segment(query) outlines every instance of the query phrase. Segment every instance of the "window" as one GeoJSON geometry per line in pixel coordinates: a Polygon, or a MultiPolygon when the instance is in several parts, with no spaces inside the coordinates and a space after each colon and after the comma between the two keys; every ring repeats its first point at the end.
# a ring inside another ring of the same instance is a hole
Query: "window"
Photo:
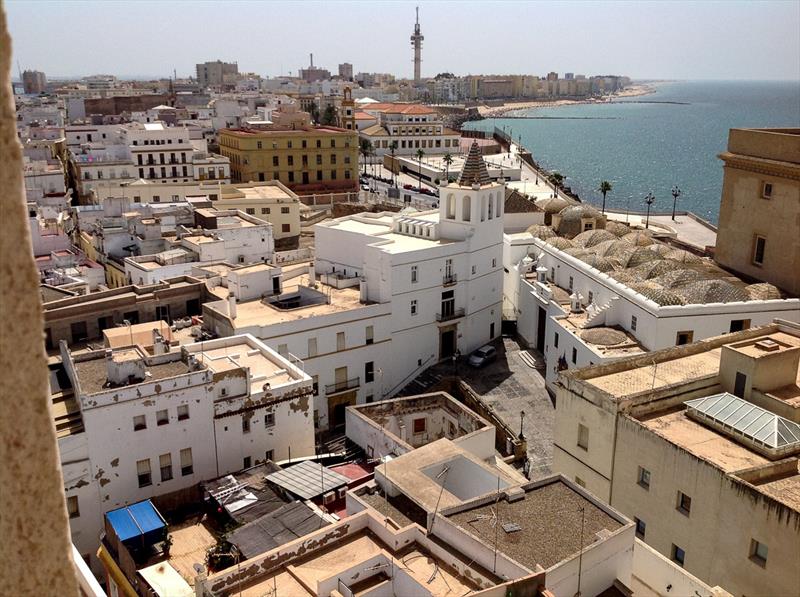
{"type": "Polygon", "coordinates": [[[167,425],[169,422],[168,410],[160,410],[156,412],[157,426],[167,425]]]}
{"type": "Polygon", "coordinates": [[[245,434],[250,433],[251,429],[250,423],[250,419],[245,415],[243,415],[242,420],[242,433],[245,434]]]}
{"type": "Polygon", "coordinates": [[[730,324],[730,332],[732,333],[742,331],[750,328],[751,324],[751,319],[746,319],[744,320],[732,320],[730,324]]]}
{"type": "Polygon", "coordinates": [[[771,199],[772,197],[773,186],[772,183],[763,182],[762,185],[762,190],[761,197],[765,199],[771,199]]]}
{"type": "Polygon", "coordinates": [[[691,506],[691,498],[682,492],[678,491],[677,509],[678,511],[688,516],[690,514],[691,506]]]}
{"type": "Polygon", "coordinates": [[[425,433],[426,429],[426,418],[418,418],[413,420],[413,433],[416,434],[425,433]]]}
{"type": "Polygon", "coordinates": [[[265,424],[265,428],[273,427],[275,424],[275,414],[271,412],[267,412],[269,413],[265,413],[265,417],[264,420],[265,424]]]}
{"type": "Polygon", "coordinates": [[[255,215],[255,209],[253,208],[246,208],[246,213],[249,215],[255,215]]]}
{"type": "Polygon", "coordinates": [[[279,157],[277,156],[273,156],[273,161],[272,159],[273,165],[273,167],[278,167],[279,165],[279,157]]]}
{"type": "Polygon", "coordinates": [[[344,332],[337,332],[336,339],[337,347],[337,351],[341,351],[345,350],[346,347],[345,334],[344,332]]]}
{"type": "Polygon", "coordinates": [[[257,149],[262,149],[262,141],[257,141],[257,149]]]}
{"type": "Polygon", "coordinates": [[[330,176],[331,180],[336,180],[337,176],[336,170],[331,170],[330,172],[330,176]]]}
{"type": "Polygon", "coordinates": [[[312,386],[313,396],[318,396],[319,392],[319,386],[318,375],[314,375],[313,377],[312,375],[312,386]]]}
{"type": "Polygon", "coordinates": [[[554,333],[554,348],[558,348],[559,344],[559,335],[556,331],[556,333],[554,333]]]}
{"type": "Polygon", "coordinates": [[[243,460],[243,469],[247,469],[251,467],[252,465],[252,460],[250,456],[246,456],[243,460]]]}
{"type": "Polygon", "coordinates": [[[301,147],[305,149],[306,147],[307,149],[307,140],[302,140],[301,143],[301,147]]]}
{"type": "Polygon", "coordinates": [[[337,161],[337,157],[336,154],[332,154],[330,157],[330,164],[332,165],[336,165],[337,161]]]}
{"type": "Polygon", "coordinates": [[[67,506],[69,517],[70,519],[80,517],[79,505],[77,496],[68,496],[67,499],[67,506]]]}
{"type": "Polygon", "coordinates": [[[751,539],[750,552],[749,556],[752,561],[758,564],[762,567],[766,565],[768,553],[768,546],[754,539],[751,539]]]}
{"type": "Polygon", "coordinates": [[[417,283],[418,281],[418,266],[415,265],[411,267],[411,282],[413,283],[417,283]]]}
{"type": "Polygon", "coordinates": [[[181,472],[182,476],[192,475],[193,469],[192,452],[191,448],[188,448],[180,450],[181,472]]]}
{"type": "Polygon", "coordinates": [[[309,358],[317,356],[317,338],[315,337],[313,338],[309,338],[307,342],[308,346],[307,347],[307,353],[309,358]]]}
{"type": "Polygon", "coordinates": [[[417,314],[417,300],[412,300],[411,302],[410,309],[411,315],[414,316],[417,314]]]}
{"type": "Polygon", "coordinates": [[[159,455],[159,460],[161,480],[163,482],[173,479],[171,457],[171,453],[159,455]]]}
{"type": "Polygon", "coordinates": [[[577,445],[584,450],[588,450],[589,436],[589,428],[582,424],[578,424],[578,434],[577,445]]]}
{"type": "Polygon", "coordinates": [[[368,344],[373,344],[374,340],[374,330],[373,326],[369,325],[371,326],[366,326],[365,340],[365,344],[370,345],[368,344]]]}
{"type": "Polygon", "coordinates": [[[676,340],[676,345],[683,345],[691,343],[693,339],[693,331],[682,331],[677,333],[676,340]]]}
{"type": "Polygon", "coordinates": [[[588,292],[587,305],[594,303],[593,302],[593,292],[591,291],[588,292]]]}
{"type": "Polygon", "coordinates": [[[642,488],[649,490],[650,486],[651,475],[650,471],[642,467],[638,467],[637,482],[642,488]]]}
{"type": "Polygon", "coordinates": [[[282,356],[287,356],[288,354],[288,345],[284,343],[283,344],[279,344],[277,348],[277,352],[282,356]]]}
{"type": "Polygon", "coordinates": [[[133,425],[134,431],[137,431],[146,429],[146,420],[145,415],[139,415],[133,417],[133,425]]]}
{"type": "Polygon", "coordinates": [[[631,316],[631,326],[630,324],[631,331],[636,331],[637,327],[637,317],[635,316],[631,316]]]}
{"type": "Polygon", "coordinates": [[[572,349],[571,359],[573,364],[576,364],[577,358],[577,350],[574,346],[572,349]]]}
{"type": "Polygon", "coordinates": [[[143,460],[137,461],[136,465],[137,467],[138,484],[140,488],[146,487],[152,484],[150,464],[149,458],[143,460]]]}
{"type": "Polygon", "coordinates": [[[291,230],[291,225],[287,223],[283,223],[281,228],[283,233],[289,233],[291,230]]]}
{"type": "Polygon", "coordinates": [[[294,164],[293,155],[292,157],[291,155],[287,157],[287,165],[289,166],[293,166],[294,164]]]}
{"type": "Polygon", "coordinates": [[[374,362],[370,361],[365,363],[364,375],[365,377],[365,383],[369,383],[374,381],[374,362]]]}
{"type": "Polygon", "coordinates": [[[683,567],[685,560],[685,550],[679,547],[672,543],[671,554],[671,559],[678,564],[683,567]]]}
{"type": "Polygon", "coordinates": [[[492,261],[492,268],[495,268],[496,266],[496,258],[493,258],[492,261]]]}
{"type": "Polygon", "coordinates": [[[642,520],[634,516],[634,520],[636,525],[636,536],[641,539],[645,539],[646,529],[646,523],[642,520]]]}
{"type": "Polygon", "coordinates": [[[189,412],[189,405],[179,405],[177,408],[177,417],[178,421],[190,419],[189,412]]]}
{"type": "Polygon", "coordinates": [[[288,149],[292,149],[292,141],[290,140],[291,141],[287,141],[287,147],[288,149]]]}
{"type": "Polygon", "coordinates": [[[576,485],[581,486],[579,487],[585,488],[585,481],[579,477],[577,476],[576,475],[574,480],[576,485]]]}
{"type": "Polygon", "coordinates": [[[758,265],[763,265],[764,261],[765,248],[766,240],[763,236],[755,235],[753,245],[753,255],[752,260],[753,264],[758,265]]]}
{"type": "Polygon", "coordinates": [[[569,290],[572,291],[573,289],[573,285],[574,281],[572,276],[569,277],[568,286],[569,290]]]}
{"type": "Polygon", "coordinates": [[[266,215],[270,214],[270,208],[261,207],[261,213],[262,215],[266,215]]]}
{"type": "Polygon", "coordinates": [[[270,449],[271,450],[266,450],[265,455],[265,460],[270,461],[274,461],[274,450],[270,449]]]}
{"type": "Polygon", "coordinates": [[[290,212],[290,208],[288,207],[281,207],[281,213],[284,214],[289,214],[290,212]]]}
{"type": "Polygon", "coordinates": [[[477,270],[476,265],[472,265],[471,268],[471,274],[474,275],[475,275],[477,270]]]}

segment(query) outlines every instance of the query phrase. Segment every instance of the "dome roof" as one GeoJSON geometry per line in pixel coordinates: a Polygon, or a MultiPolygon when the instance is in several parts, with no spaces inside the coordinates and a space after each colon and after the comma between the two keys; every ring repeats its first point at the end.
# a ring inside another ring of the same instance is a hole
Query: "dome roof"
{"type": "Polygon", "coordinates": [[[711,280],[702,280],[688,284],[680,289],[680,293],[684,297],[686,304],[698,304],[721,303],[744,301],[751,300],[745,289],[724,280],[713,279],[711,280]]]}
{"type": "Polygon", "coordinates": [[[650,250],[646,247],[642,247],[640,246],[633,251],[628,258],[625,264],[626,268],[632,268],[647,262],[664,259],[655,252],[650,250]]]}
{"type": "Polygon", "coordinates": [[[540,224],[534,224],[527,228],[527,232],[536,238],[543,240],[555,237],[556,235],[555,231],[549,226],[540,224]]]}
{"type": "Polygon", "coordinates": [[[596,254],[587,252],[585,255],[579,256],[576,255],[579,259],[601,272],[609,272],[618,269],[619,265],[615,260],[605,257],[596,255],[596,254]]]}
{"type": "Polygon", "coordinates": [[[660,255],[660,256],[665,257],[671,252],[675,250],[674,248],[670,246],[660,242],[656,242],[648,245],[648,249],[653,251],[660,255]]]}
{"type": "Polygon", "coordinates": [[[677,288],[706,278],[704,274],[695,270],[682,268],[673,270],[655,277],[652,281],[666,288],[677,288]]]}
{"type": "Polygon", "coordinates": [[[679,262],[688,264],[691,263],[699,263],[703,261],[702,258],[688,251],[681,249],[672,249],[664,255],[668,259],[674,260],[679,262]]]}
{"type": "Polygon", "coordinates": [[[559,234],[568,238],[572,238],[584,231],[582,223],[583,219],[592,219],[594,222],[594,229],[605,229],[606,218],[595,208],[586,204],[579,203],[566,207],[559,212],[560,218],[557,229],[559,234]]]}
{"type": "Polygon", "coordinates": [[[779,289],[771,284],[765,283],[749,284],[745,289],[751,300],[769,300],[784,299],[784,294],[779,289]]]}
{"type": "Polygon", "coordinates": [[[644,279],[651,279],[673,271],[686,269],[684,265],[678,262],[663,259],[659,260],[648,261],[633,268],[636,272],[642,275],[644,279]]]}
{"type": "Polygon", "coordinates": [[[546,243],[560,250],[564,250],[570,248],[574,246],[572,242],[565,238],[556,236],[551,238],[545,239],[546,243]]]}
{"type": "Polygon", "coordinates": [[[546,197],[535,201],[535,205],[547,213],[553,214],[558,213],[571,204],[568,201],[562,197],[546,197]]]}
{"type": "Polygon", "coordinates": [[[576,247],[572,246],[574,247],[569,247],[563,250],[564,253],[579,259],[592,254],[589,251],[582,247],[576,247]]]}
{"type": "Polygon", "coordinates": [[[635,249],[633,246],[626,242],[618,239],[604,241],[592,247],[592,251],[599,255],[609,257],[621,257],[630,255],[635,249]]]}
{"type": "Polygon", "coordinates": [[[650,245],[655,242],[650,235],[642,231],[636,231],[625,235],[621,238],[626,241],[630,243],[635,246],[642,246],[642,247],[650,245]]]}
{"type": "Polygon", "coordinates": [[[631,232],[631,228],[627,225],[621,222],[614,221],[610,221],[606,223],[605,231],[606,230],[618,237],[622,237],[627,234],[631,232]]]}
{"type": "Polygon", "coordinates": [[[618,239],[613,234],[603,229],[597,230],[589,230],[579,234],[572,239],[574,244],[588,248],[599,244],[605,241],[610,241],[618,239]]]}
{"type": "Polygon", "coordinates": [[[589,328],[584,330],[580,333],[580,337],[587,342],[598,345],[609,346],[618,344],[628,341],[627,334],[619,330],[607,327],[598,327],[596,328],[589,328]]]}
{"type": "Polygon", "coordinates": [[[674,291],[664,288],[652,281],[629,284],[629,288],[662,306],[675,305],[681,305],[685,304],[684,298],[679,294],[674,291]]]}
{"type": "Polygon", "coordinates": [[[567,206],[558,213],[562,216],[562,221],[567,220],[579,220],[583,218],[604,218],[599,210],[590,205],[581,203],[567,206]]]}

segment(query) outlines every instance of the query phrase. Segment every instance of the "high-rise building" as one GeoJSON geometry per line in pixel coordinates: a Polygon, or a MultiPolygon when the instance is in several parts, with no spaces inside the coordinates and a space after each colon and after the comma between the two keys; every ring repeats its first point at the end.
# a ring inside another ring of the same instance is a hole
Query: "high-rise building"
{"type": "Polygon", "coordinates": [[[725,164],[715,258],[720,265],[755,280],[771,283],[795,296],[800,295],[800,237],[798,230],[800,211],[800,129],[731,129],[729,136],[727,151],[719,155],[725,164]]]}
{"type": "Polygon", "coordinates": [[[44,92],[46,88],[47,82],[45,72],[37,71],[25,70],[22,75],[22,80],[25,94],[38,94],[44,92]]]}
{"type": "Polygon", "coordinates": [[[349,81],[353,81],[353,65],[350,63],[343,63],[338,65],[338,73],[340,77],[349,81]]]}
{"type": "Polygon", "coordinates": [[[416,9],[416,21],[413,34],[410,39],[414,50],[414,81],[417,86],[420,82],[421,78],[421,56],[422,42],[424,38],[421,33],[418,15],[418,6],[416,9]]]}
{"type": "Polygon", "coordinates": [[[322,81],[330,79],[331,75],[329,71],[326,69],[315,67],[313,63],[313,52],[310,56],[310,63],[308,68],[300,69],[299,73],[299,77],[308,83],[312,83],[316,81],[322,81]]]}
{"type": "Polygon", "coordinates": [[[226,84],[234,84],[234,80],[238,74],[238,63],[226,63],[219,60],[210,62],[196,64],[197,80],[201,87],[220,86],[226,84]]]}

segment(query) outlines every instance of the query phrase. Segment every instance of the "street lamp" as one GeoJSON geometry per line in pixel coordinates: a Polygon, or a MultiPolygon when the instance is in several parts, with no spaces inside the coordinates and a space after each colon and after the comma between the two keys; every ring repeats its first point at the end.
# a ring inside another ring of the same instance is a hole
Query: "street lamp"
{"type": "Polygon", "coordinates": [[[655,201],[655,196],[651,192],[645,197],[645,202],[647,206],[646,229],[649,229],[649,219],[650,211],[651,207],[655,201]]]}
{"type": "Polygon", "coordinates": [[[523,428],[524,419],[525,415],[525,411],[521,409],[520,414],[520,426],[519,439],[522,440],[524,439],[523,428]]]}
{"type": "Polygon", "coordinates": [[[674,199],[673,205],[672,216],[672,221],[675,221],[676,209],[676,204],[677,200],[681,195],[681,190],[675,185],[672,190],[672,195],[674,199]]]}

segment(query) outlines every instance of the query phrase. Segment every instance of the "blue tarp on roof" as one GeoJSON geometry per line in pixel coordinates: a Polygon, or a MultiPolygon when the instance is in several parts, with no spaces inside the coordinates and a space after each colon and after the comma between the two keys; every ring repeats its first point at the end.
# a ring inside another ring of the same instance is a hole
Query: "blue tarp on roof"
{"type": "Polygon", "coordinates": [[[108,512],[106,516],[118,538],[122,542],[148,534],[166,527],[165,522],[150,500],[147,500],[108,512]]]}

